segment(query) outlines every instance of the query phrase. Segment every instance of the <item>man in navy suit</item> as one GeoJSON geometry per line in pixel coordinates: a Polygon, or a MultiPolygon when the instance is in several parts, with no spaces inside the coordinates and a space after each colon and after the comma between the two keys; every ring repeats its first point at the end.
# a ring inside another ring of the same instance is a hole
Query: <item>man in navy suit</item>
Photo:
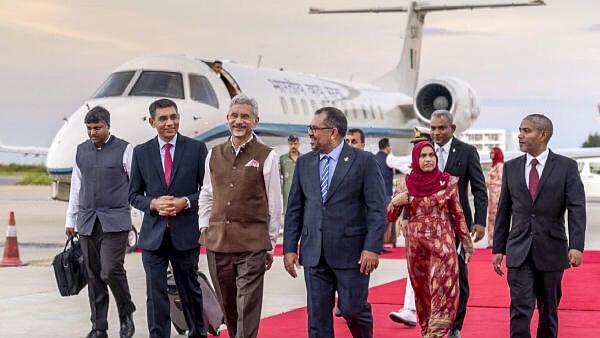
{"type": "Polygon", "coordinates": [[[368,152],[353,148],[343,141],[347,128],[347,119],[339,109],[326,106],[316,111],[308,130],[312,151],[298,159],[289,197],[284,230],[284,262],[286,270],[293,278],[297,276],[295,268],[299,262],[304,268],[307,294],[309,337],[318,338],[334,338],[332,313],[336,290],[339,297],[338,306],[342,315],[346,320],[353,337],[373,337],[373,323],[371,307],[367,300],[370,273],[378,267],[378,255],[382,248],[382,240],[386,225],[386,208],[383,181],[375,156],[368,152]],[[299,258],[297,253],[299,240],[301,242],[299,258]]]}
{"type": "Polygon", "coordinates": [[[540,114],[530,114],[523,119],[519,128],[519,148],[527,154],[505,163],[501,190],[494,233],[493,252],[493,266],[497,274],[503,275],[500,265],[505,254],[508,271],[507,278],[510,290],[510,337],[530,337],[530,323],[536,300],[539,314],[537,337],[558,337],[558,318],[557,311],[561,296],[561,282],[564,270],[570,266],[575,267],[580,265],[585,239],[586,216],[585,193],[576,161],[554,153],[548,147],[548,142],[553,132],[553,126],[550,119],[540,114]],[[568,239],[565,227],[565,214],[568,210],[568,239]]]}
{"type": "Polygon", "coordinates": [[[171,327],[167,289],[167,267],[170,261],[181,300],[185,319],[189,330],[189,337],[206,337],[206,330],[203,322],[202,303],[202,294],[198,280],[197,271],[199,252],[198,198],[204,175],[204,164],[207,153],[206,144],[178,134],[179,116],[175,102],[168,99],[160,99],[150,105],[150,125],[157,130],[158,136],[134,148],[133,156],[129,200],[133,207],[145,212],[139,240],[146,277],[147,297],[147,317],[150,337],[157,338],[170,337],[171,327]]]}

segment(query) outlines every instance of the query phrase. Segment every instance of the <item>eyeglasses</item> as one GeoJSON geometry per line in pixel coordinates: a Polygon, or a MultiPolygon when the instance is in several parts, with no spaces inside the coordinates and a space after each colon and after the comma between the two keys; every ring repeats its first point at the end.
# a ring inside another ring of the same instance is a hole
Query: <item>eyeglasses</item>
{"type": "Polygon", "coordinates": [[[307,132],[311,134],[314,134],[315,132],[321,130],[334,129],[336,128],[330,127],[318,127],[310,125],[308,126],[307,127],[307,132]]]}

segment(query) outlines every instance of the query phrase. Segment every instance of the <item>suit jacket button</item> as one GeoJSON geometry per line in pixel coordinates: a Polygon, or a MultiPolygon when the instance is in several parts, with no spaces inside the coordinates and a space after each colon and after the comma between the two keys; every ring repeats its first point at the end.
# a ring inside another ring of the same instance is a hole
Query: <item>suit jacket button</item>
{"type": "Polygon", "coordinates": [[[228,201],[227,204],[229,207],[231,205],[231,201],[228,201]]]}
{"type": "Polygon", "coordinates": [[[236,168],[237,170],[237,166],[233,166],[234,171],[236,168]]]}
{"type": "Polygon", "coordinates": [[[231,182],[229,186],[232,188],[234,187],[234,184],[232,183],[231,182]]]}
{"type": "Polygon", "coordinates": [[[534,218],[537,216],[535,214],[531,214],[531,217],[534,218]]]}
{"type": "Polygon", "coordinates": [[[227,219],[226,224],[230,224],[230,221],[228,220],[227,219]]]}

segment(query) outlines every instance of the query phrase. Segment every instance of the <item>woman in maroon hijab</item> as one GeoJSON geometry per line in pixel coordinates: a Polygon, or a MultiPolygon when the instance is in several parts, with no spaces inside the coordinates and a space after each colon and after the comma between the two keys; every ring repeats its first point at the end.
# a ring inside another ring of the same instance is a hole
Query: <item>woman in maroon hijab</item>
{"type": "Polygon", "coordinates": [[[487,182],[488,190],[488,208],[487,231],[488,248],[491,248],[493,244],[493,237],[497,208],[500,195],[503,171],[504,157],[502,150],[497,147],[493,147],[490,152],[490,156],[492,163],[487,182]]]}
{"type": "Polygon", "coordinates": [[[456,314],[459,294],[458,273],[458,257],[454,238],[459,238],[465,251],[465,259],[467,263],[473,250],[473,245],[467,229],[458,194],[458,178],[439,171],[433,143],[422,141],[415,145],[412,152],[412,171],[406,178],[407,191],[397,194],[393,199],[388,210],[388,218],[399,215],[402,208],[406,208],[408,215],[408,224],[406,234],[406,244],[409,275],[415,292],[416,307],[418,320],[421,330],[422,336],[431,338],[444,337],[450,329],[456,314]]]}

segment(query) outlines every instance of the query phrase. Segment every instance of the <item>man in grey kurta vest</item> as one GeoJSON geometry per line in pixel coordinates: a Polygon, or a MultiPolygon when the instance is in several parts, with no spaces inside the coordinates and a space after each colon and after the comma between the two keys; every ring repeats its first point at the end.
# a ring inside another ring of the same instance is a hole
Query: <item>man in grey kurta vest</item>
{"type": "Polygon", "coordinates": [[[123,265],[128,235],[131,225],[128,196],[129,177],[133,147],[128,143],[110,134],[110,114],[104,107],[96,106],[87,113],[84,120],[90,139],[78,145],[72,172],[70,198],[67,212],[65,233],[69,236],[73,235],[76,227],[79,234],[88,277],[88,288],[92,328],[86,338],[96,338],[107,337],[108,324],[107,319],[109,300],[108,285],[112,291],[117,304],[120,321],[120,338],[131,338],[135,331],[132,315],[136,306],[132,303],[125,269],[123,265]]]}

